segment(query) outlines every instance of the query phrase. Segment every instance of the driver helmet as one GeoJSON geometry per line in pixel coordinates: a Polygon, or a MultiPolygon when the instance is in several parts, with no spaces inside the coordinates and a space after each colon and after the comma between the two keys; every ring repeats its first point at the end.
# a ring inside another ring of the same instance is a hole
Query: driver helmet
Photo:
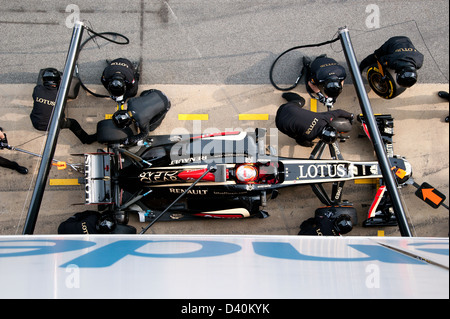
{"type": "Polygon", "coordinates": [[[112,119],[115,126],[121,129],[122,129],[129,126],[132,123],[133,119],[130,113],[126,110],[118,110],[113,114],[112,119]]]}
{"type": "Polygon", "coordinates": [[[417,81],[417,73],[415,68],[413,67],[406,67],[401,70],[401,71],[397,73],[396,80],[398,85],[408,88],[414,85],[417,81]]]}
{"type": "Polygon", "coordinates": [[[43,85],[47,87],[51,87],[54,88],[59,86],[61,79],[61,75],[59,71],[57,69],[53,68],[45,68],[42,74],[43,85]]]}
{"type": "Polygon", "coordinates": [[[320,136],[321,140],[328,144],[334,143],[337,139],[338,136],[337,131],[334,127],[328,125],[324,127],[324,128],[322,131],[320,136]]]}
{"type": "Polygon", "coordinates": [[[108,91],[112,96],[117,98],[121,97],[125,94],[126,88],[125,80],[123,75],[119,73],[116,73],[112,78],[108,85],[108,91]]]}
{"type": "Polygon", "coordinates": [[[96,229],[98,233],[106,234],[111,233],[113,232],[116,227],[117,223],[116,221],[111,215],[107,214],[102,214],[98,219],[96,223],[96,229]]]}
{"type": "Polygon", "coordinates": [[[352,220],[351,222],[351,217],[347,214],[343,214],[339,216],[334,220],[334,226],[337,231],[341,234],[345,234],[351,231],[353,227],[352,220]]]}
{"type": "Polygon", "coordinates": [[[335,98],[339,96],[342,91],[342,87],[341,80],[336,76],[332,76],[325,81],[323,87],[324,93],[329,97],[335,98]]]}

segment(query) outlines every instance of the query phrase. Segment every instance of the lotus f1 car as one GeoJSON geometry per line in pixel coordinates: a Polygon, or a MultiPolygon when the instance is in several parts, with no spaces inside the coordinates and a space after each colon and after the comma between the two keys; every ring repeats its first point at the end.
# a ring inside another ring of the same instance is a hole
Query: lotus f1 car
{"type": "MultiPolygon", "coordinates": [[[[268,213],[264,211],[267,201],[276,198],[279,189],[309,184],[320,201],[326,206],[335,208],[340,213],[347,213],[356,222],[356,210],[348,203],[342,202],[342,189],[346,181],[360,179],[379,179],[382,185],[382,175],[377,161],[357,162],[343,160],[337,140],[329,144],[320,139],[308,159],[279,157],[271,147],[266,147],[266,129],[257,129],[253,132],[228,132],[198,136],[192,135],[165,135],[149,137],[142,146],[125,147],[118,142],[133,134],[130,128],[117,129],[110,119],[98,122],[97,132],[99,141],[108,145],[107,150],[85,154],[85,203],[99,205],[100,210],[112,212],[119,223],[127,223],[129,213],[138,213],[141,222],[151,222],[156,219],[167,220],[180,220],[199,217],[226,218],[267,217],[268,213]],[[323,152],[328,146],[332,159],[321,159],[323,152]],[[329,196],[322,185],[332,183],[332,191],[329,196]]],[[[369,218],[363,225],[395,225],[395,216],[392,211],[388,192],[384,192],[374,201],[369,218]]],[[[401,186],[412,174],[410,165],[404,158],[390,154],[391,165],[401,186]]],[[[392,118],[380,116],[379,126],[388,151],[392,145],[392,118]]],[[[346,120],[337,119],[334,124],[341,135],[349,131],[352,125],[346,120]]],[[[364,124],[364,119],[360,116],[358,120],[364,124]]],[[[340,135],[341,141],[346,139],[340,135]]]]}

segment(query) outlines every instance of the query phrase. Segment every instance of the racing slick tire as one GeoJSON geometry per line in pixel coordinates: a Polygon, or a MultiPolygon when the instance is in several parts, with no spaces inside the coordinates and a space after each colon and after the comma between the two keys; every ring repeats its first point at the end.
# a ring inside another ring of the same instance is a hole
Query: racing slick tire
{"type": "Polygon", "coordinates": [[[112,233],[113,234],[136,234],[137,232],[136,228],[130,225],[128,225],[118,224],[115,229],[112,233]]]}
{"type": "Polygon", "coordinates": [[[349,133],[352,129],[352,124],[349,119],[343,118],[335,118],[330,124],[331,126],[335,128],[338,133],[349,133]]]}
{"type": "Polygon", "coordinates": [[[152,132],[157,128],[160,126],[171,106],[171,102],[168,98],[162,91],[154,89],[144,90],[140,95],[140,97],[150,96],[148,101],[155,101],[155,98],[150,98],[151,93],[155,93],[157,97],[158,96],[161,103],[163,103],[164,107],[162,111],[155,115],[149,122],[149,131],[152,132]]]}
{"type": "Polygon", "coordinates": [[[325,207],[321,207],[315,210],[315,216],[322,215],[324,215],[332,219],[336,218],[341,215],[345,215],[343,214],[349,215],[352,221],[353,225],[356,225],[358,221],[356,209],[352,206],[329,206],[325,207]]]}
{"type": "Polygon", "coordinates": [[[112,120],[102,120],[97,123],[97,139],[99,143],[105,143],[105,144],[118,142],[127,138],[128,137],[133,136],[133,132],[132,132],[131,128],[127,127],[123,129],[120,129],[115,126],[112,120]]]}
{"type": "Polygon", "coordinates": [[[406,90],[406,88],[398,86],[394,78],[390,72],[386,71],[384,78],[383,76],[377,66],[378,65],[373,65],[368,68],[367,73],[367,78],[369,85],[374,92],[379,96],[385,99],[392,99],[396,97],[402,93],[406,90]]]}

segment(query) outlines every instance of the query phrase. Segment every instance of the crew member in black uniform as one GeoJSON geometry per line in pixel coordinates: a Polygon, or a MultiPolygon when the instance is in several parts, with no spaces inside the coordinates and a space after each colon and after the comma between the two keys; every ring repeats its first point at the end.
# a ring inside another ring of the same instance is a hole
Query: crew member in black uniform
{"type": "Polygon", "coordinates": [[[139,76],[137,71],[133,65],[128,59],[123,58],[119,58],[110,62],[108,66],[104,70],[101,78],[101,82],[111,95],[111,96],[116,102],[120,102],[125,101],[129,98],[136,96],[138,89],[138,84],[139,76]]]}
{"type": "Polygon", "coordinates": [[[338,236],[347,233],[351,231],[353,227],[350,215],[342,214],[335,218],[333,218],[324,214],[316,214],[316,216],[308,219],[303,222],[300,227],[299,235],[327,236],[338,236]]]}
{"type": "MultiPolygon", "coordinates": [[[[26,174],[28,173],[28,169],[26,167],[20,166],[17,162],[11,161],[7,159],[0,156],[0,166],[3,167],[15,170],[20,173],[22,174],[26,174]]],[[[4,133],[2,128],[0,126],[0,150],[5,149],[3,148],[8,148],[8,142],[6,134],[4,133]]]]}
{"type": "Polygon", "coordinates": [[[118,224],[110,212],[106,212],[100,213],[96,211],[91,211],[87,210],[87,211],[76,213],[72,216],[60,224],[58,228],[58,234],[136,234],[136,229],[132,226],[118,224]]]}
{"type": "Polygon", "coordinates": [[[114,123],[117,127],[122,129],[129,126],[134,122],[139,129],[139,134],[127,138],[121,142],[126,145],[134,144],[141,140],[145,139],[147,137],[148,133],[156,129],[161,123],[169,109],[170,109],[171,103],[165,94],[159,90],[151,89],[152,90],[147,90],[141,93],[140,97],[136,97],[129,100],[127,104],[127,110],[119,110],[114,113],[112,118],[114,123]]]}
{"type": "Polygon", "coordinates": [[[327,97],[333,98],[335,100],[342,91],[345,78],[346,78],[346,70],[335,60],[324,55],[320,55],[311,62],[309,58],[305,57],[303,61],[306,72],[307,89],[310,94],[312,92],[318,94],[323,88],[323,93],[327,97]]]}
{"type": "MultiPolygon", "coordinates": [[[[448,92],[444,91],[439,91],[438,94],[438,96],[442,98],[448,100],[446,101],[450,101],[449,94],[448,92]]],[[[445,122],[449,123],[449,117],[448,115],[445,119],[445,122]]]]}
{"type": "Polygon", "coordinates": [[[285,93],[282,95],[288,102],[288,103],[281,105],[277,112],[275,122],[278,129],[283,133],[296,140],[299,145],[310,147],[314,145],[312,141],[319,136],[326,138],[329,134],[333,134],[333,129],[330,125],[333,119],[340,117],[348,119],[351,121],[353,120],[353,114],[340,109],[324,112],[314,112],[304,109],[305,99],[297,94],[293,93],[285,93]]]}
{"type": "MultiPolygon", "coordinates": [[[[33,127],[38,130],[43,131],[47,131],[56,101],[56,97],[61,79],[61,75],[59,71],[53,68],[48,68],[43,71],[42,77],[43,79],[43,84],[35,86],[32,96],[33,98],[33,108],[30,117],[33,127]]],[[[70,118],[66,118],[63,113],[64,118],[61,124],[61,129],[68,128],[76,135],[83,144],[91,144],[97,140],[96,134],[88,135],[82,128],[77,120],[70,118]]]]}
{"type": "Polygon", "coordinates": [[[405,36],[395,36],[386,41],[380,48],[374,51],[374,53],[365,58],[360,64],[360,71],[363,72],[365,68],[377,63],[377,60],[383,66],[395,71],[397,84],[403,87],[412,87],[417,81],[417,71],[423,66],[424,56],[415,47],[409,38],[405,36]]]}

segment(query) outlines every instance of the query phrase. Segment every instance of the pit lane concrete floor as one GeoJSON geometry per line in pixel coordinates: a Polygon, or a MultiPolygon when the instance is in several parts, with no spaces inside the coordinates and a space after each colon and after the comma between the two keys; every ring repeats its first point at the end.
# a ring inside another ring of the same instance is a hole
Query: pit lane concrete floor
{"type": "MultiPolygon", "coordinates": [[[[166,93],[172,102],[172,107],[163,123],[153,134],[170,134],[181,128],[191,132],[207,132],[212,129],[223,130],[245,130],[258,127],[273,128],[272,134],[277,131],[274,121],[277,108],[284,102],[279,91],[268,85],[141,85],[140,90],[156,88],[166,93]],[[180,119],[179,114],[208,114],[207,120],[196,121],[180,119]],[[240,114],[268,114],[268,119],[239,119],[240,114]]],[[[416,183],[428,182],[448,197],[449,191],[449,124],[444,122],[444,118],[449,115],[449,103],[436,95],[439,90],[448,90],[448,84],[418,84],[392,101],[383,100],[369,90],[369,96],[374,112],[392,114],[395,119],[394,153],[405,156],[412,165],[416,183]]],[[[316,208],[322,206],[308,185],[281,190],[277,199],[270,201],[265,209],[271,216],[266,219],[177,221],[156,223],[147,233],[168,234],[226,234],[297,235],[301,221],[313,216],[316,208]]],[[[29,175],[23,175],[11,170],[0,168],[0,235],[22,234],[22,232],[41,159],[22,153],[1,149],[0,155],[20,163],[29,169],[29,175]]],[[[75,213],[96,207],[85,207],[83,185],[60,185],[65,181],[76,179],[82,175],[70,169],[62,170],[52,168],[50,173],[34,234],[56,234],[58,225],[75,213]]],[[[31,95],[34,85],[0,85],[2,108],[0,124],[8,135],[9,144],[36,153],[41,153],[45,144],[46,135],[32,127],[29,117],[32,107],[31,95]]],[[[410,185],[400,190],[413,236],[447,237],[449,232],[449,212],[444,208],[433,209],[414,195],[416,188],[410,185]]],[[[350,180],[345,186],[343,198],[353,203],[358,213],[359,222],[348,235],[359,236],[397,236],[401,235],[397,227],[363,228],[361,224],[375,195],[376,184],[357,184],[350,180]]],[[[81,89],[78,98],[67,103],[65,116],[77,119],[88,133],[94,133],[97,122],[115,111],[115,105],[112,100],[96,98],[81,89]]],[[[68,130],[61,130],[54,158],[69,163],[80,163],[80,158],[70,154],[91,152],[104,147],[100,144],[84,145],[68,130]]],[[[341,152],[346,160],[376,160],[372,145],[368,138],[359,138],[360,128],[355,120],[349,140],[341,144],[341,152]]],[[[312,149],[298,146],[293,140],[278,132],[279,156],[307,157],[312,149]]],[[[353,86],[346,85],[335,106],[357,114],[361,113],[359,103],[353,86]]],[[[138,221],[137,216],[130,216],[130,223],[139,230],[146,225],[138,221]]],[[[311,107],[307,94],[299,87],[295,90],[307,99],[306,108],[311,107]]],[[[323,105],[318,105],[317,111],[326,111],[323,105]]],[[[103,89],[94,85],[93,88],[99,92],[103,89]]]]}

